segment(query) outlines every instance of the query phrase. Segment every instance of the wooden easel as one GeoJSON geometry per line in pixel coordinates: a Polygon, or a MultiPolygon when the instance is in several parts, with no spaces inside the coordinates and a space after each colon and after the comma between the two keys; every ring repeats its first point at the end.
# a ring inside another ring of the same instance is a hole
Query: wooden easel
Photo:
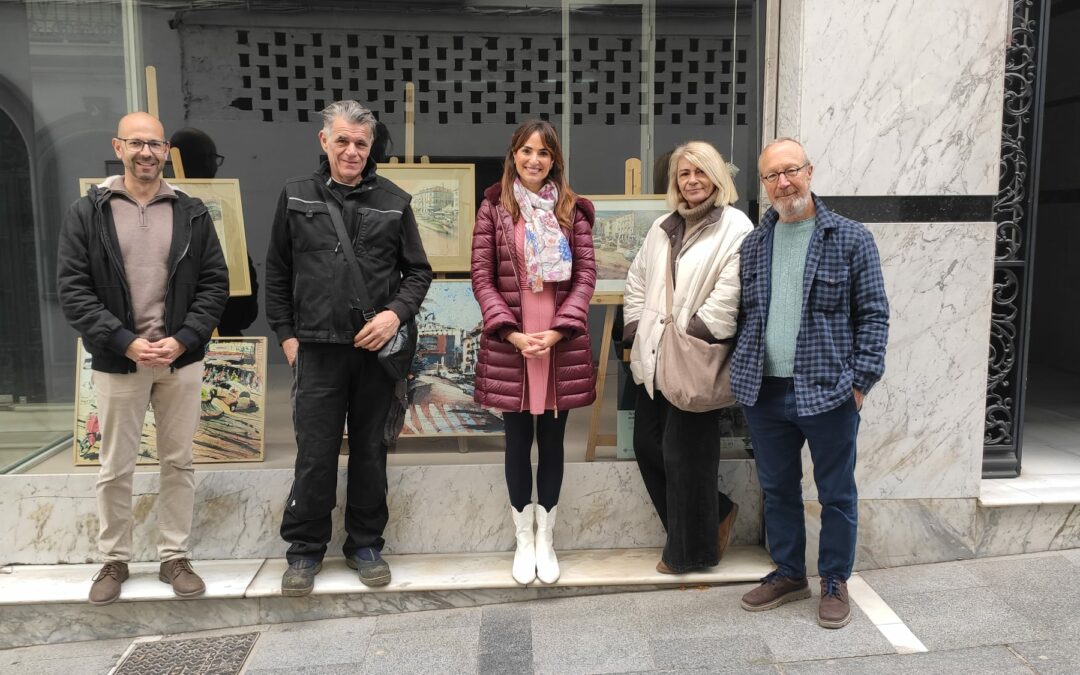
{"type": "MultiPolygon", "coordinates": [[[[617,309],[623,303],[624,290],[596,290],[590,304],[605,307],[604,322],[598,364],[596,391],[596,400],[593,404],[585,457],[586,461],[595,461],[597,446],[609,447],[617,445],[617,434],[601,433],[600,424],[611,345],[611,334],[617,309]]],[[[632,158],[625,161],[624,186],[625,196],[629,198],[640,195],[642,186],[642,172],[640,159],[632,158]]]]}

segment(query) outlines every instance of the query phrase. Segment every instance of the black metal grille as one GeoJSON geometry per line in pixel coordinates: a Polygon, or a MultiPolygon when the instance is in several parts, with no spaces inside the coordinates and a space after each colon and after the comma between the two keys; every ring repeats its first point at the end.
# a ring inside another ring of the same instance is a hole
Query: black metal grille
{"type": "Polygon", "coordinates": [[[1031,266],[1038,187],[1038,154],[1041,137],[1041,127],[1047,9],[1047,0],[1013,0],[1010,39],[1006,54],[1006,62],[999,190],[993,209],[997,230],[984,444],[983,476],[990,479],[1019,476],[1024,402],[1024,391],[1032,273],[1031,266]]]}

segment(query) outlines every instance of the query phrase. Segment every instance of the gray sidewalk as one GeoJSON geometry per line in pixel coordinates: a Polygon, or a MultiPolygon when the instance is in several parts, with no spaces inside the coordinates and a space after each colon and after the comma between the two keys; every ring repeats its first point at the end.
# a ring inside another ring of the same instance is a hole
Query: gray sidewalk
{"type": "MultiPolygon", "coordinates": [[[[877,624],[883,608],[854,605],[851,625],[836,631],[823,630],[815,623],[816,597],[768,612],[748,613],[739,608],[738,598],[753,585],[681,589],[532,601],[512,604],[262,626],[163,637],[167,641],[259,632],[245,666],[246,674],[295,673],[623,673],[680,672],[789,674],[888,673],[1078,673],[1080,664],[1080,549],[1065,551],[868,571],[860,575],[926,648],[924,653],[901,654],[877,624]]],[[[0,673],[72,675],[109,672],[133,645],[130,639],[0,650],[0,673]]],[[[222,671],[188,669],[185,673],[222,671]]]]}

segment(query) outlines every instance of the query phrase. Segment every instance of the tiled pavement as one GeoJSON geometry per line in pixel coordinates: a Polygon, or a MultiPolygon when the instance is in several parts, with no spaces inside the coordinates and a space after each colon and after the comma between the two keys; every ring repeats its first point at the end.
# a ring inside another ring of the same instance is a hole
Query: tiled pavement
{"type": "MultiPolygon", "coordinates": [[[[247,674],[298,673],[750,673],[797,674],[894,673],[1078,673],[1080,664],[1080,550],[1074,550],[862,572],[864,586],[850,626],[834,632],[821,629],[815,622],[816,598],[802,601],[769,612],[749,613],[738,608],[738,597],[753,585],[745,584],[539,600],[502,605],[261,626],[162,637],[176,639],[261,631],[245,667],[247,674]],[[923,652],[902,654],[877,624],[909,628],[923,652]]],[[[0,650],[0,673],[109,673],[131,644],[129,639],[0,650]]]]}

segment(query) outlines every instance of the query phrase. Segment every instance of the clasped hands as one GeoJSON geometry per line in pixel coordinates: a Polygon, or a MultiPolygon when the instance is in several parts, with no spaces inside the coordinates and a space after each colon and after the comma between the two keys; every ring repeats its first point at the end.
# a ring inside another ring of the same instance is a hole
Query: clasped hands
{"type": "Polygon", "coordinates": [[[553,346],[563,338],[563,334],[556,330],[548,330],[540,332],[531,333],[515,332],[510,334],[505,338],[526,358],[536,359],[547,356],[553,346]]]}
{"type": "Polygon", "coordinates": [[[152,342],[140,337],[131,342],[125,352],[125,356],[138,364],[150,367],[166,367],[170,365],[186,351],[186,347],[172,336],[152,342]]]}

